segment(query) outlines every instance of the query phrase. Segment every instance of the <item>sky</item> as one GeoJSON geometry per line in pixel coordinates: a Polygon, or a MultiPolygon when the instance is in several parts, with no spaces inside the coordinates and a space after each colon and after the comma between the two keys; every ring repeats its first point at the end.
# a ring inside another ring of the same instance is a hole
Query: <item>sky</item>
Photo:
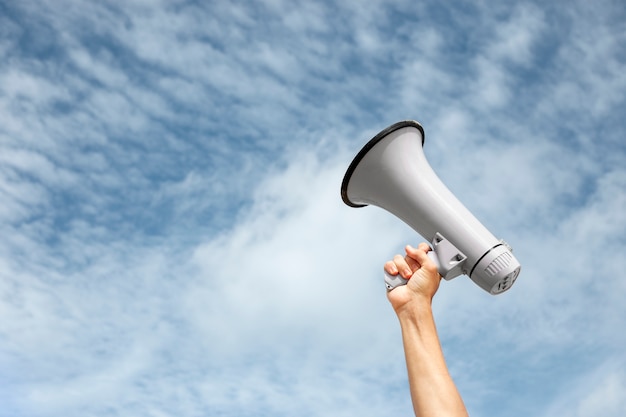
{"type": "Polygon", "coordinates": [[[507,240],[523,267],[512,289],[494,297],[463,276],[443,282],[432,306],[447,364],[471,416],[622,416],[626,415],[626,169],[626,4],[620,0],[532,2],[371,0],[342,2],[285,0],[225,1],[168,1],[0,0],[0,417],[219,416],[410,416],[412,412],[398,322],[385,296],[382,265],[408,243],[415,245],[424,239],[392,215],[376,207],[350,208],[341,201],[340,186],[346,169],[358,150],[379,131],[400,120],[418,120],[425,129],[424,154],[441,180],[495,236],[507,240]]]}

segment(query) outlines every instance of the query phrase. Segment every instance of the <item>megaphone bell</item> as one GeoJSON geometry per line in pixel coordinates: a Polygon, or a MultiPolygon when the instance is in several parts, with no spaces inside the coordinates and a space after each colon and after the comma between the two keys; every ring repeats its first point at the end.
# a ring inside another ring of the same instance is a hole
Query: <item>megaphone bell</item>
{"type": "MultiPolygon", "coordinates": [[[[508,244],[492,235],[453,194],[441,181],[427,162],[423,150],[424,130],[417,121],[401,121],[383,130],[367,143],[354,158],[344,177],[341,188],[341,195],[344,202],[351,207],[377,206],[386,210],[406,223],[431,243],[433,250],[427,254],[435,262],[442,277],[448,280],[464,274],[490,294],[499,294],[509,289],[518,277],[521,267],[508,244]]],[[[394,276],[386,274],[385,280],[388,291],[407,282],[400,275],[394,276]]]]}

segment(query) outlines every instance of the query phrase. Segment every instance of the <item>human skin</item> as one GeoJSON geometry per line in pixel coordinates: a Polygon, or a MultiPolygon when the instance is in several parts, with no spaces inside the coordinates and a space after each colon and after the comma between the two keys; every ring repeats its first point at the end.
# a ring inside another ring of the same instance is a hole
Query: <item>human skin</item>
{"type": "Polygon", "coordinates": [[[399,274],[408,281],[406,285],[400,286],[388,292],[388,298],[400,322],[411,396],[414,412],[417,417],[455,417],[468,416],[467,410],[447,368],[437,332],[432,311],[432,300],[439,287],[441,279],[436,266],[427,256],[430,246],[422,242],[417,248],[406,246],[406,256],[397,255],[383,266],[385,271],[393,276],[399,274]]]}

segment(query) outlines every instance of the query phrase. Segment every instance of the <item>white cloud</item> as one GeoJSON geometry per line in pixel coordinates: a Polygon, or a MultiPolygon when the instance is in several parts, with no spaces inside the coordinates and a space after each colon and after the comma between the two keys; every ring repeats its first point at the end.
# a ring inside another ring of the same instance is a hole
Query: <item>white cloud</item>
{"type": "Polygon", "coordinates": [[[562,415],[568,415],[576,417],[584,417],[601,415],[610,417],[622,416],[626,410],[626,402],[623,393],[626,388],[626,375],[624,371],[623,357],[609,358],[587,374],[567,384],[543,415],[547,416],[562,415]]]}
{"type": "MultiPolygon", "coordinates": [[[[352,304],[362,302],[373,303],[371,296],[380,297],[382,292],[371,293],[370,289],[383,288],[378,276],[372,282],[371,265],[372,244],[380,248],[375,239],[367,239],[368,245],[356,251],[346,249],[364,241],[364,236],[372,236],[374,227],[368,224],[365,216],[363,227],[359,227],[339,198],[339,185],[344,167],[334,158],[321,162],[315,151],[301,151],[293,157],[286,171],[268,179],[256,191],[251,205],[240,218],[235,230],[198,248],[194,256],[204,273],[207,288],[192,295],[192,305],[202,322],[211,326],[231,326],[233,321],[238,322],[259,338],[276,337],[275,332],[309,332],[311,337],[350,338],[347,328],[359,323],[370,323],[376,316],[360,322],[363,312],[352,304]],[[260,328],[257,321],[263,316],[270,328],[260,328]],[[204,318],[207,298],[213,315],[204,318]]],[[[247,337],[245,332],[232,334],[234,338],[247,337]]],[[[229,336],[227,331],[214,333],[229,336]]],[[[383,257],[377,262],[382,265],[383,257]]]]}
{"type": "Polygon", "coordinates": [[[523,4],[516,7],[512,10],[511,15],[506,21],[496,26],[494,40],[487,47],[487,55],[494,60],[505,60],[520,65],[528,65],[532,63],[535,55],[532,50],[540,40],[542,36],[542,32],[545,28],[544,13],[536,6],[529,4],[523,4]]]}

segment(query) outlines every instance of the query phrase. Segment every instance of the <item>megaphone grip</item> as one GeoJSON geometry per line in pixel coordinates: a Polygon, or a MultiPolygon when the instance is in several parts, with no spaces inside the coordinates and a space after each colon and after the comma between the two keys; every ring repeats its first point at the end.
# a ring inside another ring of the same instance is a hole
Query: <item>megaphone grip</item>
{"type": "Polygon", "coordinates": [[[405,285],[409,282],[408,281],[407,279],[402,278],[400,274],[392,275],[388,273],[385,270],[384,275],[384,279],[386,288],[388,292],[394,289],[399,286],[405,285]]]}
{"type": "MultiPolygon", "coordinates": [[[[408,280],[403,278],[400,274],[392,275],[384,271],[384,279],[386,287],[388,292],[400,286],[408,284],[408,280]]],[[[439,260],[436,253],[434,251],[430,251],[426,254],[429,258],[437,267],[439,270],[439,260]]]]}

